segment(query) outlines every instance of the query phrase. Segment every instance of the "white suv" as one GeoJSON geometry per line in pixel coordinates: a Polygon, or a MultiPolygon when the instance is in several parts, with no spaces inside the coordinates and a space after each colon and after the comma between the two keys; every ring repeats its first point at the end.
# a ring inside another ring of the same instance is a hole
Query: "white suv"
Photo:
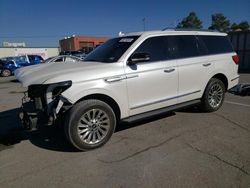
{"type": "Polygon", "coordinates": [[[37,65],[20,69],[15,72],[16,77],[24,86],[28,86],[28,98],[35,108],[31,111],[23,109],[19,116],[24,126],[31,129],[36,128],[42,124],[52,125],[58,118],[63,117],[65,132],[70,143],[80,150],[87,150],[99,147],[106,143],[113,133],[117,124],[121,120],[130,121],[187,106],[199,104],[202,110],[209,112],[218,110],[222,105],[225,92],[237,84],[239,77],[237,73],[239,59],[225,33],[202,31],[187,31],[168,30],[164,31],[158,31],[134,33],[130,33],[120,37],[112,39],[103,44],[90,53],[82,63],[54,63],[37,65]]]}

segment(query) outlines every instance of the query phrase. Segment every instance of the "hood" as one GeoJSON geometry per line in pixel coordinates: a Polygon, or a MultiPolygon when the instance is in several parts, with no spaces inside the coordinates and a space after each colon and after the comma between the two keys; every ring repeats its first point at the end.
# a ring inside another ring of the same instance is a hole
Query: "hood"
{"type": "Polygon", "coordinates": [[[47,63],[35,65],[18,69],[14,72],[16,79],[20,81],[24,87],[35,84],[48,84],[61,82],[66,81],[79,82],[88,80],[92,79],[96,79],[99,77],[104,77],[109,75],[110,73],[115,71],[115,69],[119,63],[112,63],[90,62],[84,62],[74,63],[70,62],[60,63],[54,62],[52,63],[47,63]]]}

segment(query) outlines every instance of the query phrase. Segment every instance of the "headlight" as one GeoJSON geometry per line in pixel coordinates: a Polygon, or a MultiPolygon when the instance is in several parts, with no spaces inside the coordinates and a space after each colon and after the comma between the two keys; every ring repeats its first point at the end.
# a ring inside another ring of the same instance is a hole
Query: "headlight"
{"type": "Polygon", "coordinates": [[[42,97],[46,95],[46,93],[52,94],[53,98],[56,96],[60,95],[61,93],[67,89],[72,85],[72,81],[66,81],[57,83],[50,84],[46,84],[30,85],[28,88],[28,96],[32,98],[37,97],[42,97]]]}
{"type": "Polygon", "coordinates": [[[70,87],[71,87],[72,83],[72,81],[63,81],[65,82],[61,82],[53,84],[49,84],[47,88],[47,93],[51,93],[52,91],[52,94],[53,98],[54,98],[59,95],[63,92],[70,87]]]}

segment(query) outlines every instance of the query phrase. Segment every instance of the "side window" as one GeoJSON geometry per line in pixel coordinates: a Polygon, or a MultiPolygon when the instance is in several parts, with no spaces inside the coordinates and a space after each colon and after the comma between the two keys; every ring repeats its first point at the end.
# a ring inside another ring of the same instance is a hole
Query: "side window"
{"type": "Polygon", "coordinates": [[[75,59],[71,57],[67,57],[66,56],[65,61],[70,62],[75,62],[75,59]]]}
{"type": "Polygon", "coordinates": [[[203,40],[201,40],[199,36],[196,36],[196,38],[198,45],[198,50],[200,55],[208,55],[209,53],[206,45],[205,44],[203,40]]]}
{"type": "Polygon", "coordinates": [[[32,56],[28,56],[29,61],[33,61],[34,59],[34,57],[32,56]]]}
{"type": "Polygon", "coordinates": [[[166,41],[166,37],[162,36],[163,37],[154,37],[146,39],[135,51],[134,53],[148,53],[150,56],[150,62],[157,61],[166,60],[167,58],[167,52],[166,41]]]}
{"type": "Polygon", "coordinates": [[[43,58],[41,56],[37,56],[39,60],[43,61],[43,58]]]}
{"type": "Polygon", "coordinates": [[[8,62],[8,64],[13,65],[14,65],[16,64],[12,61],[14,60],[12,60],[8,62]]]}
{"type": "Polygon", "coordinates": [[[211,54],[217,54],[222,53],[233,52],[233,49],[231,44],[227,36],[199,36],[199,39],[204,43],[208,50],[208,53],[211,54]]]}
{"type": "Polygon", "coordinates": [[[167,36],[167,47],[168,59],[175,59],[179,57],[179,50],[176,36],[167,36]]]}
{"type": "Polygon", "coordinates": [[[38,61],[43,61],[43,58],[40,56],[35,56],[35,59],[38,61]]]}
{"type": "Polygon", "coordinates": [[[63,57],[60,57],[58,58],[53,62],[62,62],[63,61],[63,57]]]}
{"type": "Polygon", "coordinates": [[[199,56],[200,55],[198,49],[198,45],[195,36],[191,35],[184,35],[182,36],[176,36],[176,37],[178,44],[178,50],[179,58],[183,58],[199,56]]]}

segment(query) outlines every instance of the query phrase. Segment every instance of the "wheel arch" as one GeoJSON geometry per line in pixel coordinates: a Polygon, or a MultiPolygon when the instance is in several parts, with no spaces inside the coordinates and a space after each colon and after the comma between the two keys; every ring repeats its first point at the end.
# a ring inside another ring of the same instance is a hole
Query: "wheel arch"
{"type": "Polygon", "coordinates": [[[111,97],[107,95],[98,93],[94,93],[96,94],[90,94],[85,96],[81,98],[77,101],[76,102],[76,103],[86,100],[90,99],[94,99],[102,101],[108,104],[113,110],[116,116],[117,121],[119,121],[121,118],[121,110],[117,102],[111,97]]]}
{"type": "Polygon", "coordinates": [[[211,78],[216,78],[222,81],[224,85],[226,90],[228,89],[228,80],[225,74],[222,73],[218,73],[216,74],[211,78]]]}
{"type": "Polygon", "coordinates": [[[225,74],[221,73],[216,73],[218,74],[215,74],[208,80],[206,84],[202,90],[202,98],[204,95],[205,90],[208,85],[210,80],[213,78],[215,78],[221,80],[225,86],[225,90],[227,91],[228,87],[228,80],[225,74]]]}

